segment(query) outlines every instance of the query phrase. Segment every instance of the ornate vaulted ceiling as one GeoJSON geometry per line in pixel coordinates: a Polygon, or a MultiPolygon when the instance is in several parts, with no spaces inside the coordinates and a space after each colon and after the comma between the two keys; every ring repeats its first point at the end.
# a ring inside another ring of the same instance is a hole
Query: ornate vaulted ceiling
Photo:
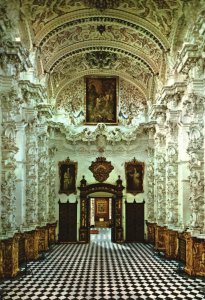
{"type": "Polygon", "coordinates": [[[51,102],[61,109],[69,113],[71,122],[78,123],[82,121],[73,121],[76,115],[83,111],[84,99],[84,93],[83,86],[84,82],[83,78],[87,75],[119,76],[119,82],[120,114],[126,116],[128,126],[139,113],[147,111],[147,103],[154,102],[155,92],[164,84],[178,46],[179,46],[187,24],[187,11],[197,6],[196,1],[170,0],[68,0],[22,0],[20,6],[22,26],[22,35],[28,48],[36,48],[38,64],[37,72],[39,76],[46,76],[48,93],[51,102]]]}

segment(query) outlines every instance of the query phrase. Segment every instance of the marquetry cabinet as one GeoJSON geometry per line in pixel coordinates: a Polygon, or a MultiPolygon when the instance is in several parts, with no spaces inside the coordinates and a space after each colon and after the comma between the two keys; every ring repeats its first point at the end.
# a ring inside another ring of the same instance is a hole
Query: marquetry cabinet
{"type": "Polygon", "coordinates": [[[154,244],[155,244],[155,230],[157,225],[155,224],[157,223],[150,223],[148,222],[146,223],[147,227],[147,239],[149,243],[154,244]]]}
{"type": "Polygon", "coordinates": [[[2,263],[0,269],[1,274],[2,272],[2,277],[3,277],[7,278],[16,276],[19,271],[18,254],[18,247],[19,237],[16,233],[13,238],[11,238],[1,241],[0,259],[2,263]]]}

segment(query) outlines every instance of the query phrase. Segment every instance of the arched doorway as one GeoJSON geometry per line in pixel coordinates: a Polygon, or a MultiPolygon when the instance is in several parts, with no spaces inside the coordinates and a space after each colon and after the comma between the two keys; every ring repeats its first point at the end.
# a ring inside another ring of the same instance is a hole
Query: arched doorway
{"type": "Polygon", "coordinates": [[[80,225],[79,240],[82,242],[88,243],[90,240],[90,195],[97,192],[104,192],[108,193],[112,195],[112,215],[111,234],[111,238],[112,242],[123,242],[122,214],[122,203],[123,191],[124,187],[122,185],[122,181],[119,176],[118,180],[116,181],[116,185],[105,183],[99,183],[87,185],[87,182],[83,176],[80,187],[79,186],[80,192],[80,225]]]}

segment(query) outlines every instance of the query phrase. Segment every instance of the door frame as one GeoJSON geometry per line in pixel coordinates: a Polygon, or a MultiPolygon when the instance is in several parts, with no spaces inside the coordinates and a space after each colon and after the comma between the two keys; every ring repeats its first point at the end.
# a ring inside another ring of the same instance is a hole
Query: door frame
{"type": "Polygon", "coordinates": [[[116,181],[116,185],[105,183],[98,183],[87,185],[87,181],[85,179],[81,180],[81,184],[79,188],[80,190],[80,218],[79,241],[81,242],[88,243],[90,240],[90,194],[98,192],[104,192],[112,194],[112,222],[111,231],[112,229],[111,238],[112,242],[120,243],[123,242],[123,238],[122,215],[122,204],[123,192],[124,186],[122,185],[122,181],[119,176],[118,180],[116,181]]]}

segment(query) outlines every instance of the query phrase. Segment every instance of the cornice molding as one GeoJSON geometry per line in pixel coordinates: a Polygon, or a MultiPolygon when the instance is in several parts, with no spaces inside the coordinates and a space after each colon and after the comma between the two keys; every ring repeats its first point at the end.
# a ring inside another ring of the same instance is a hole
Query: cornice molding
{"type": "Polygon", "coordinates": [[[48,126],[65,136],[66,140],[74,144],[78,142],[91,143],[95,143],[99,135],[103,135],[108,143],[112,144],[125,142],[129,144],[136,140],[139,136],[143,135],[147,135],[150,129],[150,124],[152,128],[154,125],[147,123],[141,123],[138,127],[132,128],[123,129],[118,127],[113,129],[107,128],[109,127],[104,124],[99,123],[95,128],[82,127],[81,132],[77,128],[77,132],[73,127],[72,132],[65,124],[57,122],[49,121],[48,126]]]}
{"type": "Polygon", "coordinates": [[[169,86],[164,86],[161,91],[159,98],[157,99],[157,103],[166,104],[167,100],[170,96],[173,96],[177,94],[182,94],[184,93],[187,86],[187,82],[186,81],[184,82],[176,82],[173,84],[169,86]]]}

